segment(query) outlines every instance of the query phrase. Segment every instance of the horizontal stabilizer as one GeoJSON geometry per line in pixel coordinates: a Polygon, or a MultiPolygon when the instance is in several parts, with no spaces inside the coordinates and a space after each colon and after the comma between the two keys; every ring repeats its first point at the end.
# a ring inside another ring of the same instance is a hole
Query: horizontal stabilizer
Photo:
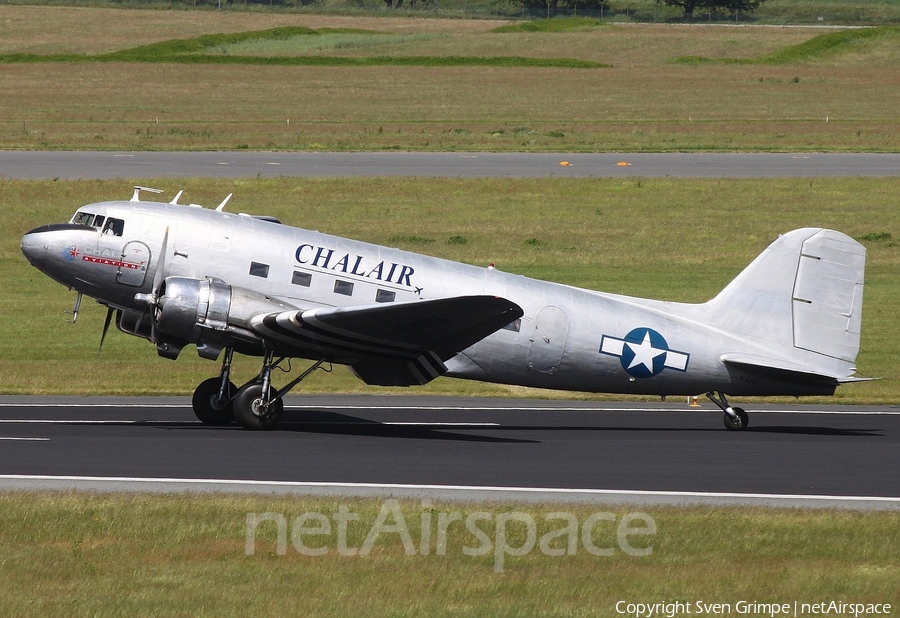
{"type": "Polygon", "coordinates": [[[826,385],[835,386],[840,382],[837,378],[812,372],[805,366],[782,361],[749,355],[737,354],[724,354],[719,359],[726,365],[738,369],[743,373],[755,375],[768,380],[775,380],[810,385],[826,385]]]}

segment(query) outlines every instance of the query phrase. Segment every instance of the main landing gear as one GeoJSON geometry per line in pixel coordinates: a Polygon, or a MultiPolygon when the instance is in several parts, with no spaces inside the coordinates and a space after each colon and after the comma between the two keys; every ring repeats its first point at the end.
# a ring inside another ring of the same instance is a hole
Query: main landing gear
{"type": "Polygon", "coordinates": [[[226,425],[235,420],[245,428],[255,430],[272,429],[279,421],[283,412],[283,396],[322,365],[325,361],[319,360],[283,388],[279,390],[274,389],[271,383],[272,370],[279,367],[286,357],[274,361],[274,353],[267,350],[264,357],[262,370],[257,377],[238,388],[229,380],[233,355],[233,348],[227,348],[219,376],[202,382],[195,391],[192,400],[193,409],[199,420],[207,425],[226,425]]]}
{"type": "Polygon", "coordinates": [[[744,409],[730,406],[724,393],[720,392],[717,393],[709,392],[705,395],[725,413],[723,419],[725,426],[728,430],[737,431],[745,429],[748,424],[748,416],[744,409]]]}
{"type": "Polygon", "coordinates": [[[237,388],[229,379],[233,354],[233,348],[228,348],[225,353],[222,367],[219,377],[207,379],[196,388],[192,398],[192,406],[195,414],[202,423],[210,425],[228,425],[235,419],[233,403],[237,388]]]}

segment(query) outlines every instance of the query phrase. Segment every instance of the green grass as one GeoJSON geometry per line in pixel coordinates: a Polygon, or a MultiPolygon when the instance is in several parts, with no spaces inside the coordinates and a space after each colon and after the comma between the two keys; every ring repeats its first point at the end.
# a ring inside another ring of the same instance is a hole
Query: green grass
{"type": "MultiPolygon", "coordinates": [[[[895,207],[900,178],[864,179],[691,180],[663,179],[594,180],[353,178],[349,179],[278,178],[231,180],[141,180],[141,184],[162,187],[169,195],[186,188],[184,200],[214,206],[228,193],[235,192],[229,210],[276,216],[288,224],[385,245],[397,245],[439,257],[483,266],[493,262],[501,270],[596,290],[677,301],[702,302],[712,297],[779,234],[803,226],[832,227],[859,239],[869,248],[859,373],[884,380],[840,387],[834,403],[900,404],[900,356],[897,273],[900,266],[900,246],[890,240],[900,234],[900,213],[895,207]]],[[[0,277],[7,289],[0,299],[0,314],[13,317],[0,321],[0,391],[9,394],[190,394],[198,382],[215,374],[218,364],[198,359],[190,347],[177,362],[159,359],[150,343],[115,332],[110,334],[100,357],[96,357],[104,308],[85,302],[77,325],[68,324],[63,311],[71,308],[74,296],[27,264],[17,247],[22,234],[37,225],[68,220],[78,205],[131,196],[127,181],[78,181],[34,182],[0,181],[6,222],[0,235],[0,277]]],[[[442,378],[425,387],[392,392],[493,396],[582,397],[586,395],[535,391],[442,378]]],[[[302,392],[389,392],[363,384],[341,368],[305,381],[302,392]]],[[[236,382],[258,370],[256,359],[242,359],[236,370],[236,382]]]]}
{"type": "Polygon", "coordinates": [[[439,39],[448,36],[442,33],[426,33],[398,34],[372,31],[350,32],[327,32],[326,29],[320,29],[317,36],[299,36],[281,40],[251,40],[246,42],[227,45],[209,50],[209,54],[243,56],[250,55],[261,56],[296,55],[303,53],[331,53],[352,50],[366,50],[376,47],[401,46],[439,39]]]}
{"type": "MultiPolygon", "coordinates": [[[[603,63],[569,58],[538,58],[500,55],[484,56],[368,56],[362,57],[283,55],[241,55],[228,53],[229,47],[249,42],[287,42],[298,37],[320,36],[322,32],[303,27],[283,27],[270,30],[206,35],[190,39],[176,39],[98,55],[66,54],[0,54],[0,63],[42,63],[109,62],[243,65],[365,67],[384,66],[449,67],[469,66],[492,67],[597,68],[611,66],[603,63]]],[[[349,32],[354,35],[373,33],[354,29],[349,32]]],[[[328,29],[329,34],[345,33],[340,29],[328,29]]]]}
{"type": "MultiPolygon", "coordinates": [[[[610,512],[618,521],[635,508],[434,503],[423,508],[421,501],[403,501],[396,505],[416,545],[416,554],[406,555],[398,533],[380,535],[369,555],[342,556],[337,553],[336,525],[330,535],[304,538],[310,545],[330,549],[323,557],[302,556],[291,543],[291,526],[295,517],[311,511],[331,519],[342,504],[361,518],[348,526],[347,546],[360,548],[384,503],[380,501],[207,495],[106,495],[22,492],[0,494],[0,543],[2,547],[0,603],[6,615],[165,615],[218,616],[274,615],[461,616],[502,615],[531,616],[614,616],[616,601],[735,603],[740,600],[779,603],[835,601],[897,604],[900,573],[900,513],[858,513],[841,511],[647,507],[642,509],[656,524],[656,534],[629,537],[635,547],[652,549],[648,556],[629,556],[617,548],[614,524],[598,521],[592,537],[597,546],[614,548],[612,557],[586,553],[579,537],[574,555],[546,556],[536,548],[522,557],[505,556],[503,573],[494,572],[495,553],[474,558],[463,553],[463,547],[477,547],[480,542],[459,523],[449,526],[446,555],[436,555],[436,523],[439,513],[487,512],[493,520],[478,522],[493,544],[497,516],[515,511],[535,519],[538,537],[562,527],[562,522],[545,519],[553,510],[571,513],[580,526],[593,512],[610,512]],[[258,526],[253,555],[245,554],[247,513],[284,514],[289,526],[285,555],[277,554],[275,523],[258,526]],[[419,554],[422,513],[432,516],[429,556],[419,554]]],[[[509,547],[518,547],[525,543],[524,524],[513,522],[507,526],[509,547]]],[[[565,539],[557,539],[550,547],[565,548],[565,539]]]]}
{"type": "Polygon", "coordinates": [[[783,65],[819,61],[850,53],[866,54],[866,43],[870,44],[881,39],[887,39],[889,45],[900,43],[900,27],[877,27],[872,28],[837,31],[819,35],[801,43],[753,58],[709,58],[701,56],[683,56],[674,58],[673,63],[690,64],[700,64],[706,62],[716,62],[730,64],[783,65]]]}
{"type": "Polygon", "coordinates": [[[499,33],[536,32],[566,32],[590,30],[594,28],[606,26],[608,23],[597,19],[570,17],[553,19],[543,19],[512,24],[495,28],[490,32],[499,33]]]}

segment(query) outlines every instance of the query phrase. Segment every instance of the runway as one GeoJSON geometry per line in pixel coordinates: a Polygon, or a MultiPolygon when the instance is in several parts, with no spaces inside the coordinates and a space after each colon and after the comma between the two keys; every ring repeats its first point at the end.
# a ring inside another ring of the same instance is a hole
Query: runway
{"type": "Polygon", "coordinates": [[[527,400],[335,395],[290,397],[281,425],[273,432],[248,432],[236,426],[207,428],[196,421],[186,398],[52,398],[8,397],[0,399],[0,488],[67,488],[151,491],[231,491],[355,496],[384,495],[501,501],[506,499],[654,504],[751,504],[900,509],[900,482],[895,474],[900,456],[900,407],[747,406],[751,425],[743,432],[725,431],[719,410],[706,401],[698,410],[681,403],[637,404],[527,400]]]}
{"type": "Polygon", "coordinates": [[[900,153],[528,153],[360,152],[356,153],[262,152],[227,151],[216,152],[0,151],[0,179],[138,179],[168,177],[279,177],[422,176],[426,177],[617,178],[640,177],[747,178],[828,177],[879,177],[900,176],[900,153]]]}

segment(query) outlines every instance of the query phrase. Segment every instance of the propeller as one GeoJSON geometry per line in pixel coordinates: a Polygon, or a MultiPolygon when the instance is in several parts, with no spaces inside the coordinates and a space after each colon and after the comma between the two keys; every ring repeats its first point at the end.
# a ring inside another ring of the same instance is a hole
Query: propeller
{"type": "MultiPolygon", "coordinates": [[[[165,279],[165,266],[169,233],[168,226],[164,234],[153,280],[150,294],[135,294],[135,301],[146,303],[147,309],[144,315],[150,314],[151,328],[151,341],[156,343],[158,338],[157,335],[156,324],[157,320],[156,316],[159,300],[160,291],[165,279]]],[[[143,322],[143,315],[140,321],[143,322]]]]}
{"type": "Polygon", "coordinates": [[[157,321],[157,312],[161,288],[165,278],[165,266],[169,233],[169,229],[167,226],[163,239],[152,286],[152,295],[153,299],[150,317],[151,317],[151,340],[155,343],[158,339],[156,327],[157,321]]]}

